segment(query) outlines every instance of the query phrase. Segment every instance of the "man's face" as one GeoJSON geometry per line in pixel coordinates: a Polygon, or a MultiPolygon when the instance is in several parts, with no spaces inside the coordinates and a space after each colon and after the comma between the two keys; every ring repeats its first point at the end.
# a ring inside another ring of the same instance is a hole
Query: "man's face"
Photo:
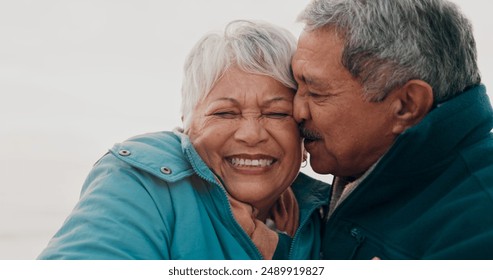
{"type": "Polygon", "coordinates": [[[341,57],[343,49],[343,41],[330,29],[319,29],[303,33],[300,37],[297,50],[292,62],[294,74],[299,86],[294,103],[294,115],[296,120],[302,123],[302,129],[305,139],[305,146],[310,155],[310,162],[313,169],[318,173],[349,177],[359,177],[386,152],[393,142],[395,136],[392,132],[392,95],[380,102],[371,102],[364,99],[362,86],[341,63],[341,57]]]}

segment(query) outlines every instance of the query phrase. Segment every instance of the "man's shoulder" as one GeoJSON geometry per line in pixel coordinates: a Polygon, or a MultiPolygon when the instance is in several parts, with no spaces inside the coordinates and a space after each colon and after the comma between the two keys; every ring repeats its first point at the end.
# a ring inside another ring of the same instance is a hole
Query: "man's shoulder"
{"type": "Polygon", "coordinates": [[[328,203],[330,195],[331,185],[322,181],[316,179],[305,174],[300,172],[295,180],[292,185],[292,188],[299,203],[301,203],[304,205],[320,205],[328,203]]]}
{"type": "Polygon", "coordinates": [[[460,153],[460,158],[464,165],[468,173],[469,179],[473,179],[475,184],[481,185],[484,189],[488,191],[493,198],[493,135],[491,132],[487,137],[471,145],[464,149],[460,153]]]}

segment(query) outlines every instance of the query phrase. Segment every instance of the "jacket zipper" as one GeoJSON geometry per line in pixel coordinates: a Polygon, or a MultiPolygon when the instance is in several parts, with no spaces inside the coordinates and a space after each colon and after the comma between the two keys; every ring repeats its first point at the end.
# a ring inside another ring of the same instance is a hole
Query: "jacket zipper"
{"type": "MultiPolygon", "coordinates": [[[[302,229],[310,219],[312,215],[315,210],[323,205],[323,203],[319,203],[312,207],[308,213],[309,213],[301,223],[296,231],[290,246],[288,257],[289,261],[293,259],[293,254],[295,245],[296,245],[302,230],[302,229]]],[[[324,226],[322,222],[321,225],[322,228],[324,226]]]]}
{"type": "MultiPolygon", "coordinates": [[[[234,217],[231,206],[227,198],[227,193],[222,183],[216,183],[217,186],[219,186],[223,193],[223,201],[227,206],[229,211],[230,218],[232,218],[237,227],[241,229],[241,230],[247,238],[247,239],[250,244],[255,250],[259,259],[263,260],[264,258],[261,253],[257,246],[254,244],[252,240],[245,231],[239,224],[235,218],[234,217]]],[[[218,180],[218,182],[222,182],[217,178],[216,176],[216,180],[218,180]]]]}
{"type": "MultiPolygon", "coordinates": [[[[368,174],[370,175],[362,181],[352,192],[333,212],[330,216],[327,217],[327,220],[324,226],[324,232],[330,231],[330,227],[335,224],[338,218],[341,214],[340,213],[344,210],[344,206],[361,190],[361,186],[367,181],[372,174],[368,174]]],[[[353,259],[359,249],[364,241],[365,237],[361,234],[360,230],[356,228],[352,228],[350,231],[350,235],[355,238],[357,243],[350,255],[349,259],[353,259]]],[[[322,237],[322,249],[324,242],[325,233],[322,237]]],[[[374,169],[372,173],[375,171],[374,169]]],[[[323,252],[323,250],[320,251],[323,252]]]]}
{"type": "Polygon", "coordinates": [[[351,236],[356,239],[356,245],[353,250],[349,258],[349,259],[353,259],[355,256],[357,252],[363,243],[365,239],[365,237],[358,228],[352,228],[350,232],[351,236]]]}
{"type": "Polygon", "coordinates": [[[210,180],[212,179],[206,177],[199,172],[198,171],[195,166],[195,163],[191,158],[187,149],[186,154],[189,160],[192,164],[193,162],[192,167],[197,175],[204,180],[212,184],[217,186],[222,190],[223,194],[223,203],[227,205],[229,216],[233,221],[237,228],[239,228],[247,238],[247,242],[254,248],[257,254],[258,259],[263,260],[265,260],[264,259],[258,248],[253,242],[246,232],[245,231],[239,224],[234,217],[231,206],[227,198],[227,193],[222,183],[219,179],[215,174],[213,174],[215,178],[218,181],[210,180]]]}

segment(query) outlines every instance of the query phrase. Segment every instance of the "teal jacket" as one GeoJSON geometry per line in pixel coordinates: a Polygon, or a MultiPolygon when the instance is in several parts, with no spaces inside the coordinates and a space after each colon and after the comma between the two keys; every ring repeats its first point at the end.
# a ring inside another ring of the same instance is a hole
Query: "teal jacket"
{"type": "MultiPolygon", "coordinates": [[[[39,257],[41,259],[228,259],[262,259],[259,251],[234,218],[225,191],[216,181],[214,175],[197,154],[187,137],[183,134],[167,132],[159,132],[136,137],[113,147],[110,152],[96,163],[83,186],[80,199],[73,211],[39,257]]],[[[321,218],[318,209],[326,203],[330,186],[300,173],[292,187],[299,204],[300,212],[300,226],[293,239],[282,237],[275,255],[282,258],[297,259],[319,259],[321,218]]]]}
{"type": "Polygon", "coordinates": [[[417,125],[404,132],[379,162],[374,169],[333,213],[326,224],[323,237],[323,259],[369,259],[376,257],[383,259],[493,259],[493,137],[491,131],[493,124],[493,113],[485,88],[481,85],[473,88],[442,104],[433,110],[417,125]]]}

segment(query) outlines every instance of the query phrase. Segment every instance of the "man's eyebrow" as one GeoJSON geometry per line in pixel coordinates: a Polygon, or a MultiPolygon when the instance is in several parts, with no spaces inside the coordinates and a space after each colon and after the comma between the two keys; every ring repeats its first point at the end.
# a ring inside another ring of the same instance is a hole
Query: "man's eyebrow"
{"type": "Polygon", "coordinates": [[[329,90],[327,89],[332,89],[333,87],[332,83],[327,79],[310,75],[307,76],[303,74],[304,75],[298,76],[306,85],[311,86],[314,88],[320,89],[324,89],[329,90]]]}
{"type": "Polygon", "coordinates": [[[299,75],[295,75],[295,78],[303,82],[304,83],[311,85],[312,84],[319,84],[320,80],[316,78],[311,76],[306,76],[305,74],[301,74],[299,75]]]}
{"type": "Polygon", "coordinates": [[[303,80],[306,84],[313,85],[322,85],[324,84],[324,80],[321,79],[316,77],[310,76],[302,76],[303,80]]]}

